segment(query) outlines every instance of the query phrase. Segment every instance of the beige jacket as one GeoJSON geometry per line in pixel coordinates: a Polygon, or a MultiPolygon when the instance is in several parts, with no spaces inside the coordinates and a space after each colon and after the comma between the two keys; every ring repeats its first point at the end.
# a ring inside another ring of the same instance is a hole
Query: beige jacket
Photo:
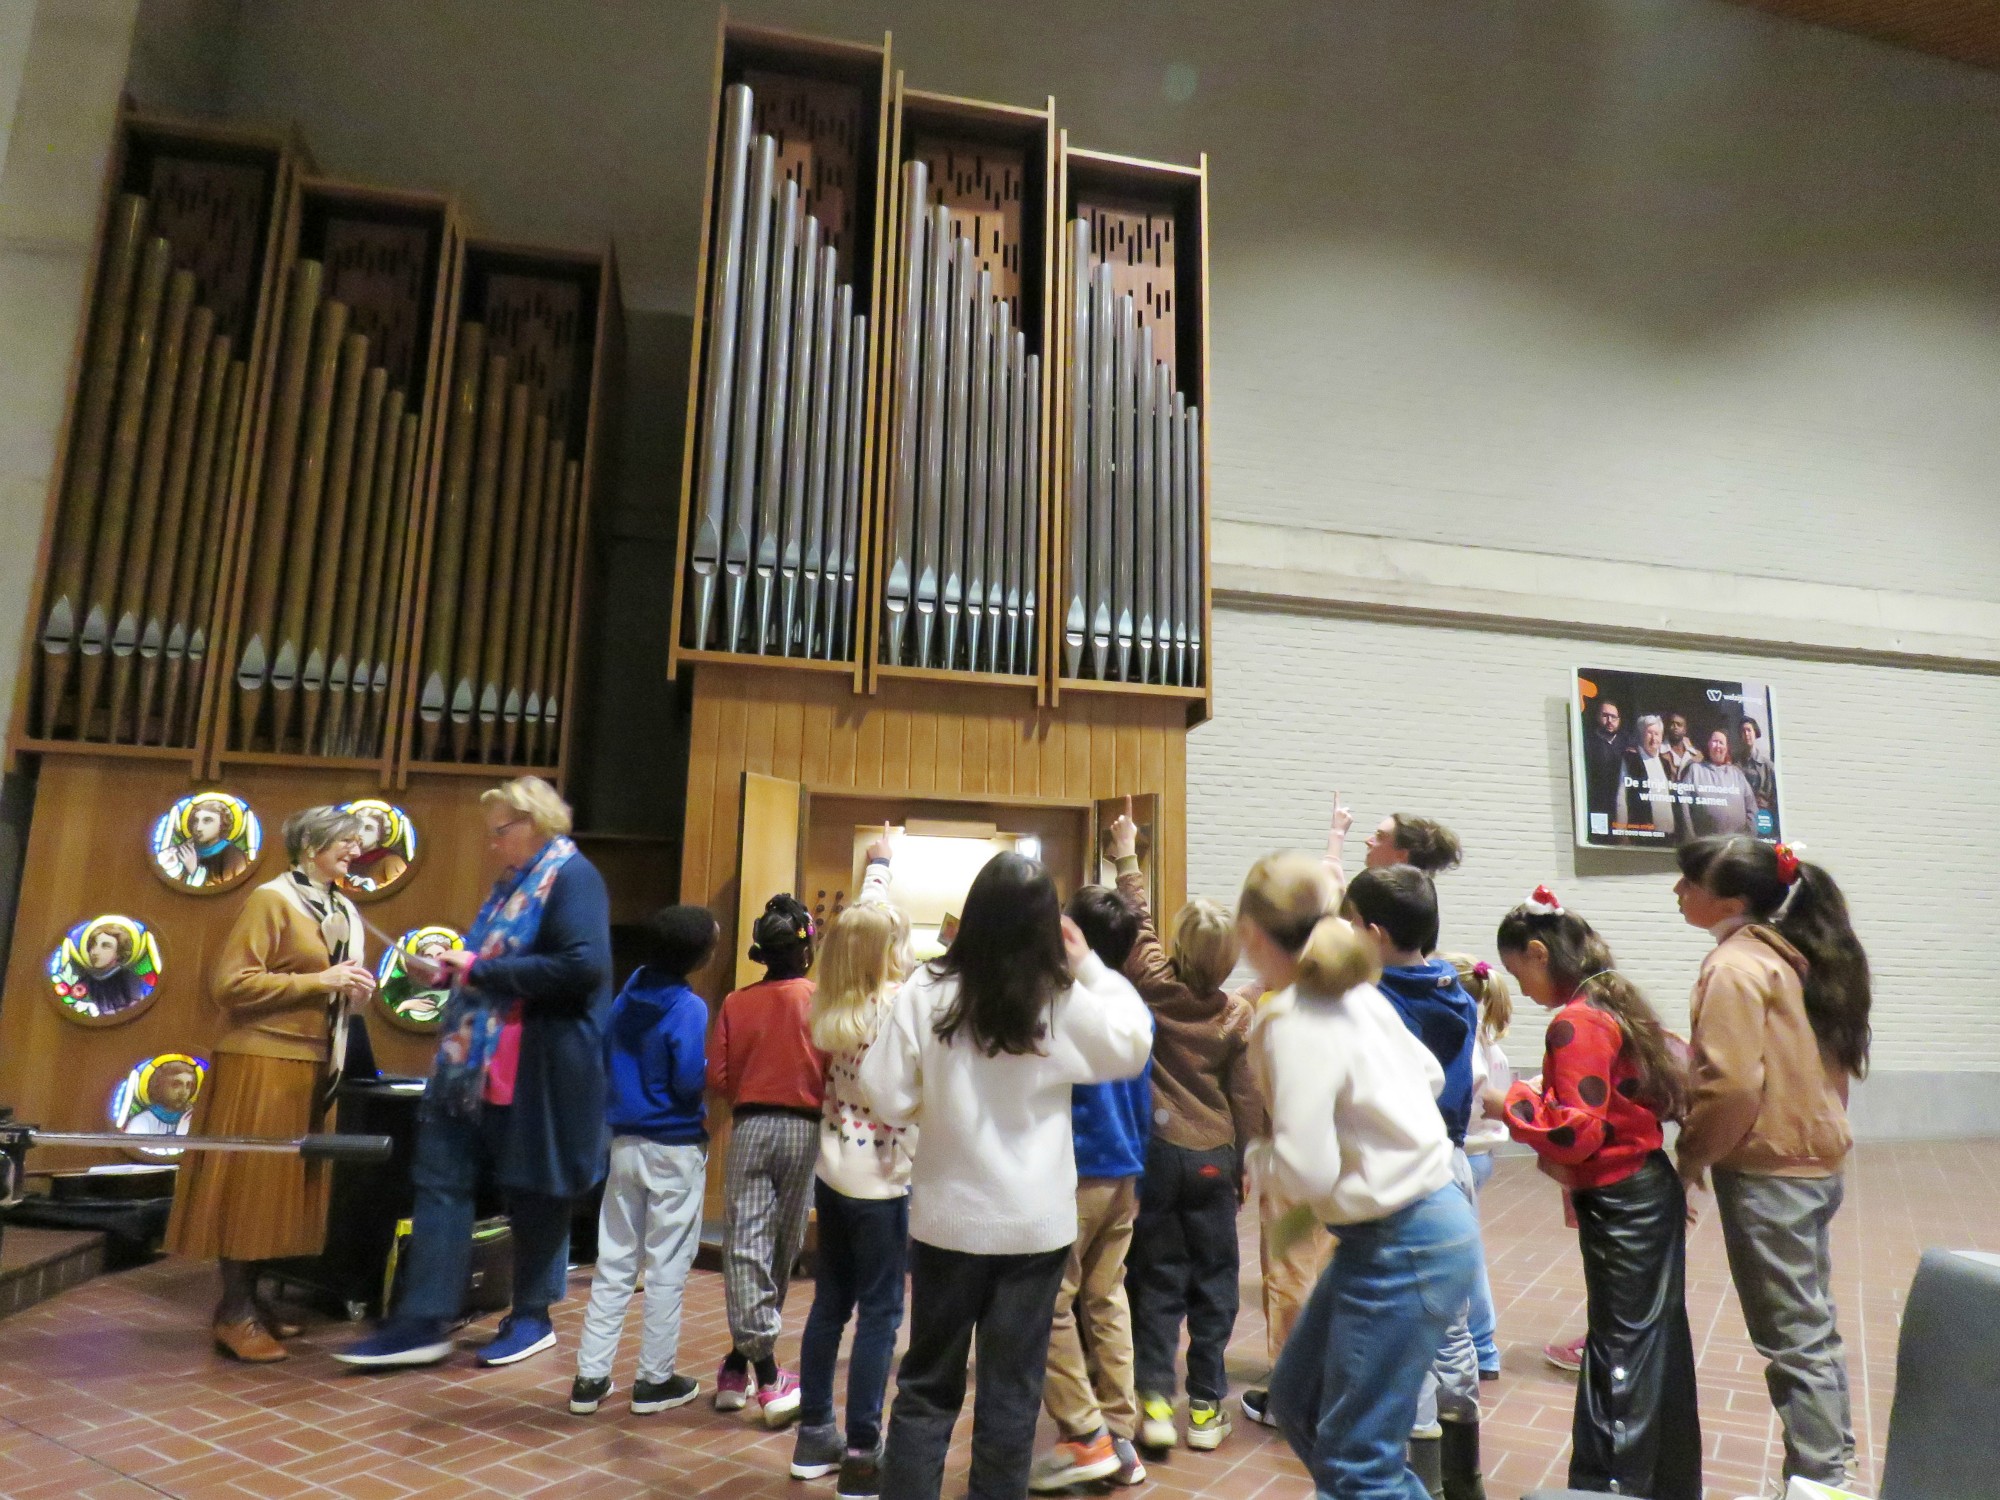
{"type": "Polygon", "coordinates": [[[1761,1175],[1823,1178],[1839,1171],[1853,1143],[1846,1116],[1848,1079],[1845,1070],[1821,1049],[1805,1010],[1802,982],[1808,961],[1773,928],[1752,924],[1730,935],[1707,956],[1693,991],[1689,1110],[1679,1133],[1678,1156],[1682,1175],[1692,1178],[1712,1167],[1761,1175]]]}

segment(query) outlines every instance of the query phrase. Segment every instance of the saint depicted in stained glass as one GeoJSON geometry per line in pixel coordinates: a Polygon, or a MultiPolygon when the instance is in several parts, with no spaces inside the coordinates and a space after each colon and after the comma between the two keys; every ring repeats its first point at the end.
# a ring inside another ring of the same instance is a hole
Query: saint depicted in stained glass
{"type": "Polygon", "coordinates": [[[349,895],[364,900],[385,895],[404,878],[417,855],[417,833],[406,811],[378,799],[361,799],[342,805],[342,811],[353,814],[361,823],[362,852],[354,858],[341,885],[349,895]]]}
{"type": "MultiPolygon", "coordinates": [[[[207,1062],[190,1054],[166,1053],[147,1059],[131,1070],[113,1092],[107,1113],[115,1130],[141,1136],[172,1136],[189,1134],[195,1105],[206,1078],[207,1062]]],[[[153,1154],[174,1155],[179,1153],[161,1150],[153,1154]]]]}
{"type": "Polygon", "coordinates": [[[450,989],[422,962],[465,946],[459,933],[446,926],[425,926],[403,934],[395,947],[386,948],[378,965],[376,999],[389,1019],[407,1029],[434,1033],[450,989]],[[413,963],[405,955],[414,955],[419,962],[413,963]]]}
{"type": "Polygon", "coordinates": [[[71,1018],[89,1024],[132,1019],[152,1001],[162,968],[159,946],[153,933],[142,923],[122,915],[96,916],[74,926],[50,956],[46,969],[57,1001],[71,1018]]]}
{"type": "Polygon", "coordinates": [[[259,818],[240,797],[221,791],[207,791],[181,798],[156,822],[150,841],[156,869],[169,883],[185,889],[213,892],[233,887],[253,870],[262,848],[262,833],[259,818]]]}

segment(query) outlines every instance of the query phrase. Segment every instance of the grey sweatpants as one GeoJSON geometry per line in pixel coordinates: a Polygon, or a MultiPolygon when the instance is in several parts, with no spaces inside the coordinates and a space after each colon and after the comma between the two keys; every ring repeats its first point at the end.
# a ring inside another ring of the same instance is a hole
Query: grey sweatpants
{"type": "MultiPolygon", "coordinates": [[[[1454,1317],[1421,1388],[1414,1433],[1429,1436],[1441,1421],[1476,1423],[1480,1422],[1480,1396],[1476,1349],[1469,1330],[1470,1301],[1454,1317]]],[[[1477,1209],[1477,1188],[1466,1152],[1454,1146],[1452,1162],[1453,1183],[1477,1209]]]]}
{"type": "Polygon", "coordinates": [[[645,1309],[637,1377],[648,1382],[664,1382],[675,1374],[684,1285],[698,1249],[707,1148],[698,1144],[670,1145],[635,1136],[614,1136],[599,1222],[597,1262],[578,1352],[578,1375],[592,1379],[610,1376],[628,1307],[643,1268],[645,1309]]]}
{"type": "Polygon", "coordinates": [[[1811,1178],[1753,1175],[1716,1169],[1712,1174],[1718,1213],[1731,1272],[1753,1346],[1767,1361],[1766,1384],[1784,1433],[1785,1473],[1841,1487],[1852,1470],[1855,1447],[1846,1364],[1831,1287],[1830,1224],[1844,1197],[1842,1176],[1811,1178]]]}
{"type": "Polygon", "coordinates": [[[727,1317],[735,1352],[753,1362],[771,1355],[781,1327],[781,1310],[787,1293],[791,1271],[803,1243],[817,1158],[820,1121],[800,1115],[775,1113],[740,1116],[734,1121],[725,1159],[724,1269],[727,1317]]]}

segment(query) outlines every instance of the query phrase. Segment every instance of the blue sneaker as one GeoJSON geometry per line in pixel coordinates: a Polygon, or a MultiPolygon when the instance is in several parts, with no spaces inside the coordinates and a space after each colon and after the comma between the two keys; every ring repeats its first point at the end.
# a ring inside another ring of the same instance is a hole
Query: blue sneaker
{"type": "Polygon", "coordinates": [[[440,1362],[451,1354],[453,1346],[442,1323],[436,1320],[412,1318],[391,1318],[380,1325],[375,1333],[333,1353],[333,1357],[342,1363],[363,1368],[390,1368],[429,1366],[440,1362]]]}
{"type": "Polygon", "coordinates": [[[503,1320],[494,1339],[483,1347],[476,1356],[476,1363],[483,1367],[494,1367],[512,1364],[554,1347],[557,1340],[549,1318],[511,1315],[503,1320]]]}

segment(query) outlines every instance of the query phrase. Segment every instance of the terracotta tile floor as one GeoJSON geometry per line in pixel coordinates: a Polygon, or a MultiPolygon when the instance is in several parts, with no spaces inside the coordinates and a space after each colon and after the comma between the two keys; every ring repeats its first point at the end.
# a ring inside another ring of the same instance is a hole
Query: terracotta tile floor
{"type": "MultiPolygon", "coordinates": [[[[790,1439],[711,1412],[705,1400],[676,1412],[636,1419],[617,1404],[591,1419],[563,1411],[583,1283],[559,1314],[566,1351],[502,1371],[477,1372],[464,1357],[437,1371],[375,1377],[345,1374],[322,1350],[349,1335],[344,1325],[317,1326],[289,1365],[256,1371],[212,1358],[202,1331],[210,1283],[206,1267],[171,1261],[98,1280],[0,1324],[0,1495],[10,1500],[137,1500],[146,1496],[217,1497],[345,1496],[357,1500],[456,1495],[826,1497],[830,1485],[796,1486],[785,1478],[790,1439]]],[[[1987,1142],[1864,1147],[1851,1174],[1834,1247],[1867,1490],[1879,1471],[1892,1396],[1898,1310],[1922,1246],[2000,1249],[2000,1157],[1987,1142]]],[[[1499,1500],[1562,1478],[1574,1383],[1540,1362],[1541,1343],[1580,1326],[1581,1280],[1554,1189],[1523,1159],[1505,1160],[1485,1200],[1487,1233],[1507,1374],[1491,1386],[1484,1431],[1490,1492],[1499,1500]]],[[[1689,1302],[1700,1354],[1710,1496],[1753,1493],[1774,1480],[1780,1452],[1756,1357],[1745,1340],[1714,1223],[1705,1220],[1691,1240],[1689,1302]]],[[[1152,1494],[1220,1500],[1306,1500],[1304,1474],[1274,1436],[1243,1422],[1216,1454],[1179,1453],[1153,1468],[1152,1494]]],[[[697,1272],[689,1290],[682,1364],[707,1380],[726,1343],[720,1278],[697,1272]]],[[[1252,1245],[1231,1373],[1247,1383],[1264,1373],[1252,1245]]],[[[636,1308],[617,1384],[629,1383],[636,1308]]],[[[946,1493],[963,1493],[963,1441],[946,1493]]],[[[809,1299],[801,1287],[789,1305],[795,1330],[809,1299]]]]}

